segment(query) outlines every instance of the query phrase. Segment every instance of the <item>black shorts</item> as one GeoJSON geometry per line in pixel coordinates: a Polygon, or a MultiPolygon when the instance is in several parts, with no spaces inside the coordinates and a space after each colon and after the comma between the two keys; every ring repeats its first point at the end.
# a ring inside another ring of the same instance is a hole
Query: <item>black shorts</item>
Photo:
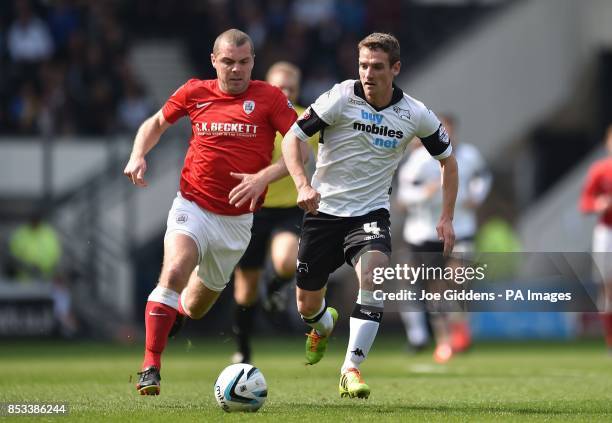
{"type": "Polygon", "coordinates": [[[410,251],[410,259],[411,265],[417,267],[423,265],[429,267],[444,267],[446,264],[446,259],[443,255],[444,243],[440,241],[426,241],[421,244],[417,244],[407,243],[410,251]]]}
{"type": "MultiPolygon", "coordinates": [[[[422,264],[426,266],[437,267],[443,267],[447,265],[449,258],[443,256],[444,246],[444,242],[440,241],[425,241],[421,244],[416,244],[408,243],[406,244],[410,250],[413,266],[418,266],[422,264]]],[[[473,242],[473,238],[469,237],[455,240],[455,246],[461,243],[469,243],[473,242]]]]}
{"type": "Polygon", "coordinates": [[[391,244],[389,212],[385,209],[379,209],[362,216],[350,217],[339,217],[321,213],[316,215],[306,214],[304,218],[298,254],[298,261],[296,277],[297,286],[306,290],[320,290],[327,282],[328,276],[345,262],[353,267],[364,252],[376,250],[391,256],[391,244]]]}
{"type": "Polygon", "coordinates": [[[251,240],[245,252],[239,262],[238,267],[245,269],[258,269],[263,268],[270,240],[276,234],[282,232],[291,232],[299,236],[304,212],[298,207],[292,207],[290,208],[263,208],[254,214],[251,240]]]}

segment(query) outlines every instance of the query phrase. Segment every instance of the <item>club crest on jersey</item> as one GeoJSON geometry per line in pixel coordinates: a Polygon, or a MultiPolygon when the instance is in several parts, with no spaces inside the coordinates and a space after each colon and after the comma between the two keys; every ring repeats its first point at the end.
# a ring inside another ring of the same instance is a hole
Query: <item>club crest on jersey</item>
{"type": "Polygon", "coordinates": [[[357,99],[350,97],[348,98],[348,102],[349,104],[360,105],[366,105],[366,102],[362,100],[357,99]]]}
{"type": "Polygon", "coordinates": [[[410,111],[406,109],[403,109],[397,106],[393,106],[393,111],[401,118],[399,119],[410,120],[411,116],[410,111]]]}
{"type": "Polygon", "coordinates": [[[243,102],[243,109],[246,114],[249,115],[254,111],[255,107],[255,102],[252,100],[247,100],[243,102]]]}

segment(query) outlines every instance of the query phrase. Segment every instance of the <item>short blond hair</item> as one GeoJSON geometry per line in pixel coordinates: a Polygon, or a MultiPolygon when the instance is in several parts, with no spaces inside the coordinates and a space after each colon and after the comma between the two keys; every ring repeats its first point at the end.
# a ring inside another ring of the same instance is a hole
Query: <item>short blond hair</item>
{"type": "Polygon", "coordinates": [[[266,80],[269,80],[274,73],[281,72],[295,76],[299,84],[301,77],[301,72],[299,68],[295,65],[289,62],[285,61],[280,61],[273,64],[269,69],[266,74],[266,80]]]}
{"type": "Polygon", "coordinates": [[[381,50],[388,53],[390,65],[393,65],[400,60],[400,48],[399,41],[392,34],[386,33],[380,33],[376,32],[367,36],[358,43],[358,50],[364,47],[373,50],[381,50]]]}
{"type": "Polygon", "coordinates": [[[219,51],[220,45],[222,42],[226,42],[237,47],[244,45],[245,43],[249,43],[251,51],[251,55],[255,56],[254,45],[250,36],[246,33],[240,30],[236,29],[229,29],[218,36],[215,41],[213,47],[213,54],[217,55],[219,51]]]}

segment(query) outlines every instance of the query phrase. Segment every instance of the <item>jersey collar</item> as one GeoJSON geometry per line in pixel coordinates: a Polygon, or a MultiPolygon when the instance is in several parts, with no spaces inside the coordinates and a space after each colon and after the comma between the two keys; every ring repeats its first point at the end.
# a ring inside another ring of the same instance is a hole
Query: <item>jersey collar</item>
{"type": "Polygon", "coordinates": [[[387,108],[396,103],[400,101],[403,97],[403,91],[397,86],[393,82],[393,91],[391,99],[388,105],[380,108],[373,105],[367,101],[364,90],[362,84],[360,80],[356,80],[354,86],[354,94],[365,101],[373,108],[377,111],[380,111],[387,108]]]}

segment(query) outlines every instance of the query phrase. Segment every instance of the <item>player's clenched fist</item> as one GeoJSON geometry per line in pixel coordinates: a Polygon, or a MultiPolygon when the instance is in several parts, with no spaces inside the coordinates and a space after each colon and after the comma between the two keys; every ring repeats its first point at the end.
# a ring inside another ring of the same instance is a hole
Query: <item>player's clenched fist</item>
{"type": "Polygon", "coordinates": [[[142,187],[146,187],[148,185],[144,179],[144,175],[147,169],[146,160],[142,157],[131,157],[124,170],[124,174],[131,180],[134,185],[142,187]]]}
{"type": "Polygon", "coordinates": [[[297,204],[298,206],[307,212],[315,215],[319,212],[317,212],[321,195],[311,186],[307,185],[299,189],[298,193],[297,204]]]}

